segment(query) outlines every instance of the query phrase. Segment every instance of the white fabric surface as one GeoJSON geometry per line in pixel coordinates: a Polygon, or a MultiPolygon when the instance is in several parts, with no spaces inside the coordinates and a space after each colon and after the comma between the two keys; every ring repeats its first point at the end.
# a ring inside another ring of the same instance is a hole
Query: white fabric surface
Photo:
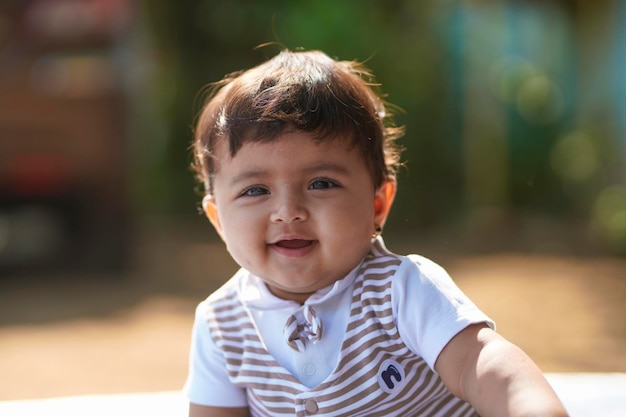
{"type": "MultiPolygon", "coordinates": [[[[15,401],[0,401],[0,417],[37,417],[45,415],[71,417],[111,417],[134,417],[141,415],[156,417],[187,416],[187,403],[182,393],[177,391],[164,392],[84,396],[15,401]]],[[[626,417],[626,373],[553,373],[546,376],[564,403],[572,417],[626,417]]]]}

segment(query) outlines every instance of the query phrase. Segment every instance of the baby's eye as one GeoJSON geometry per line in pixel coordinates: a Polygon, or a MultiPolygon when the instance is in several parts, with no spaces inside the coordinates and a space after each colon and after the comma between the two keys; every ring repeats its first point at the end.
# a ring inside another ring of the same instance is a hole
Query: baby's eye
{"type": "Polygon", "coordinates": [[[309,189],[314,190],[327,189],[335,187],[339,184],[331,180],[327,179],[318,179],[313,181],[309,184],[309,189]]]}
{"type": "Polygon", "coordinates": [[[269,190],[262,186],[255,186],[257,185],[246,188],[241,194],[241,196],[248,197],[254,197],[269,194],[269,190]]]}

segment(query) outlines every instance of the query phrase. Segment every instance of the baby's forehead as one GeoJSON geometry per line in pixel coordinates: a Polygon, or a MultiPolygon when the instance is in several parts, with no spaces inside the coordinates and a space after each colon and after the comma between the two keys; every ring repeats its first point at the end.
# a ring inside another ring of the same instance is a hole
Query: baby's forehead
{"type": "Polygon", "coordinates": [[[339,152],[351,152],[356,147],[353,140],[348,135],[319,135],[315,133],[294,129],[285,129],[284,131],[272,136],[256,135],[255,132],[251,132],[241,139],[235,140],[225,135],[216,141],[215,147],[216,151],[213,155],[218,159],[229,158],[231,159],[235,157],[245,148],[246,150],[263,147],[267,149],[271,148],[277,151],[286,148],[292,148],[294,144],[306,146],[311,145],[315,147],[326,148],[339,152]]]}
{"type": "Polygon", "coordinates": [[[321,158],[337,159],[348,158],[352,153],[362,155],[352,141],[344,137],[321,137],[309,132],[295,130],[284,132],[271,138],[251,136],[240,142],[237,147],[233,147],[228,138],[224,137],[217,141],[212,156],[214,163],[214,173],[220,172],[220,168],[245,158],[250,159],[263,158],[269,161],[283,159],[301,160],[300,156],[312,153],[321,158]]]}

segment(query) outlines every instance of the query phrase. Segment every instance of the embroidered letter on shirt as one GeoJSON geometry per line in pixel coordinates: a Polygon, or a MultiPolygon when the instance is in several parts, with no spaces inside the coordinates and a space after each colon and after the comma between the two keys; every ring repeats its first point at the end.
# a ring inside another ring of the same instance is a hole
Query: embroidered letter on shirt
{"type": "Polygon", "coordinates": [[[387,359],[380,365],[378,373],[378,380],[380,388],[387,393],[391,393],[404,384],[405,377],[403,368],[399,363],[391,359],[387,359]]]}
{"type": "Polygon", "coordinates": [[[283,331],[288,345],[296,351],[301,352],[306,349],[305,342],[307,338],[311,343],[317,343],[321,340],[323,332],[322,324],[313,308],[307,305],[305,305],[303,312],[303,320],[299,321],[295,314],[289,315],[283,331]]]}

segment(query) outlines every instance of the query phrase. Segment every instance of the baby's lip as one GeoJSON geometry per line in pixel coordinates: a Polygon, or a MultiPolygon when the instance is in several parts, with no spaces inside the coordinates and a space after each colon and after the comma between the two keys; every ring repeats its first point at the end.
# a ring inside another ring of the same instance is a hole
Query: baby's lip
{"type": "Polygon", "coordinates": [[[308,237],[308,236],[292,234],[284,234],[269,242],[270,245],[272,245],[290,248],[304,246],[305,246],[315,240],[308,237]]]}
{"type": "Polygon", "coordinates": [[[280,254],[292,258],[296,258],[304,256],[311,252],[316,245],[316,240],[309,239],[305,237],[299,236],[297,237],[292,236],[288,237],[282,237],[273,241],[273,242],[268,245],[280,254]]]}
{"type": "Polygon", "coordinates": [[[310,245],[314,242],[312,240],[304,239],[285,239],[276,241],[273,245],[288,249],[299,249],[310,245]]]}

